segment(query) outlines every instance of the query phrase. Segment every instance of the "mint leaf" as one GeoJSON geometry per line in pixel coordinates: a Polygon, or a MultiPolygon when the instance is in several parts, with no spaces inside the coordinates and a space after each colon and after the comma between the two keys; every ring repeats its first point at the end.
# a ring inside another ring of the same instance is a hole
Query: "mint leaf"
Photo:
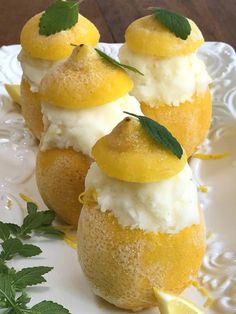
{"type": "Polygon", "coordinates": [[[1,302],[4,302],[6,307],[12,306],[14,308],[15,304],[14,297],[15,299],[15,295],[14,291],[11,286],[11,280],[9,275],[7,274],[0,274],[0,298],[1,302]]]}
{"type": "Polygon", "coordinates": [[[29,244],[24,244],[20,249],[18,253],[20,253],[18,254],[24,257],[31,257],[36,256],[42,253],[42,251],[39,247],[29,244]]]}
{"type": "Polygon", "coordinates": [[[29,213],[25,218],[22,225],[21,230],[19,235],[23,237],[28,235],[33,231],[35,231],[40,228],[46,226],[50,226],[52,223],[55,217],[55,213],[52,211],[51,210],[45,211],[35,212],[37,211],[30,209],[32,210],[28,211],[29,213]]]}
{"type": "Polygon", "coordinates": [[[28,304],[29,303],[31,299],[25,291],[23,291],[21,295],[17,298],[16,303],[22,307],[25,307],[27,303],[28,304]]]}
{"type": "Polygon", "coordinates": [[[36,204],[32,202],[27,202],[27,210],[28,214],[35,214],[37,212],[38,208],[37,204],[36,204]]]}
{"type": "Polygon", "coordinates": [[[6,240],[1,244],[3,249],[3,250],[0,255],[0,258],[4,260],[9,260],[13,258],[14,256],[18,254],[23,245],[22,243],[19,239],[15,238],[11,238],[6,240]]]}
{"type": "Polygon", "coordinates": [[[26,306],[30,302],[30,298],[24,291],[24,289],[30,286],[37,285],[46,281],[43,275],[49,272],[53,268],[42,266],[25,268],[18,272],[13,268],[9,268],[6,262],[18,255],[26,257],[36,256],[42,252],[40,248],[31,244],[25,244],[20,240],[31,238],[31,233],[34,232],[38,234],[62,236],[64,233],[51,226],[56,214],[50,210],[46,211],[38,211],[38,206],[31,202],[27,202],[27,208],[28,214],[25,218],[21,227],[15,224],[0,222],[0,239],[3,241],[0,245],[2,248],[0,255],[0,308],[5,310],[0,313],[7,314],[44,314],[49,313],[66,314],[70,312],[60,305],[49,301],[44,301],[36,305],[31,309],[26,306]]]}
{"type": "Polygon", "coordinates": [[[10,269],[5,265],[4,261],[0,260],[0,274],[8,274],[10,269]]]}
{"type": "Polygon", "coordinates": [[[41,221],[41,225],[44,226],[50,226],[54,220],[55,218],[55,212],[54,212],[51,210],[46,210],[48,211],[43,211],[38,213],[38,219],[42,220],[41,221]]]}
{"type": "Polygon", "coordinates": [[[58,304],[50,301],[42,301],[31,308],[34,312],[32,313],[37,314],[50,314],[54,313],[59,314],[70,314],[70,312],[61,305],[58,304]]]}
{"type": "Polygon", "coordinates": [[[10,228],[7,226],[8,225],[2,222],[0,222],[0,239],[2,239],[4,241],[10,237],[10,228]]]}
{"type": "Polygon", "coordinates": [[[162,145],[169,150],[176,156],[177,156],[180,160],[183,154],[183,150],[181,146],[176,139],[165,127],[153,120],[147,117],[138,115],[124,111],[124,113],[135,117],[138,118],[138,119],[140,123],[143,128],[151,138],[155,140],[157,143],[162,145]]]}
{"type": "Polygon", "coordinates": [[[17,235],[18,232],[19,234],[20,228],[18,225],[11,223],[6,223],[7,227],[8,227],[11,234],[16,235],[17,235]]]}
{"type": "Polygon", "coordinates": [[[79,2],[75,1],[68,1],[58,0],[47,8],[47,9],[43,14],[40,19],[39,28],[39,34],[42,35],[49,36],[58,32],[72,28],[78,21],[79,7],[79,2]]]}
{"type": "Polygon", "coordinates": [[[43,278],[43,275],[47,273],[53,269],[53,267],[50,267],[41,266],[37,267],[33,267],[25,268],[15,274],[13,278],[13,285],[17,291],[24,289],[29,286],[31,286],[36,285],[47,281],[43,278]]]}
{"type": "Polygon", "coordinates": [[[43,235],[55,237],[63,237],[64,233],[61,231],[51,226],[47,226],[43,227],[37,228],[36,233],[42,233],[43,235]]]}
{"type": "Polygon", "coordinates": [[[1,244],[3,249],[3,250],[0,255],[0,258],[3,260],[9,260],[13,258],[14,256],[18,255],[26,257],[30,257],[38,255],[42,252],[40,248],[36,246],[29,244],[23,244],[19,239],[15,238],[11,238],[6,240],[1,244]]]}
{"type": "Polygon", "coordinates": [[[121,68],[126,69],[139,74],[143,76],[145,75],[137,69],[131,66],[123,64],[110,57],[110,56],[106,54],[100,50],[96,48],[95,49],[100,56],[106,61],[112,64],[121,68]]]}
{"type": "Polygon", "coordinates": [[[186,40],[189,35],[190,35],[191,31],[191,26],[187,18],[183,16],[168,10],[161,8],[158,7],[154,8],[149,8],[153,10],[153,15],[163,24],[172,32],[178,37],[184,40],[186,40]]]}

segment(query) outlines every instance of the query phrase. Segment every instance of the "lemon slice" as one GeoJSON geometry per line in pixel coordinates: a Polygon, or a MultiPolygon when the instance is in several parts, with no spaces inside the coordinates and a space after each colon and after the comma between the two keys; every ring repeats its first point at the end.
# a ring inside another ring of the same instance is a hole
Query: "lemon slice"
{"type": "Polygon", "coordinates": [[[20,92],[20,85],[16,85],[4,84],[4,86],[7,92],[12,99],[12,100],[18,104],[20,104],[21,95],[20,92]]]}
{"type": "Polygon", "coordinates": [[[207,314],[204,312],[199,308],[187,300],[187,299],[161,291],[155,288],[153,289],[154,293],[158,301],[159,307],[161,314],[207,314]]]}

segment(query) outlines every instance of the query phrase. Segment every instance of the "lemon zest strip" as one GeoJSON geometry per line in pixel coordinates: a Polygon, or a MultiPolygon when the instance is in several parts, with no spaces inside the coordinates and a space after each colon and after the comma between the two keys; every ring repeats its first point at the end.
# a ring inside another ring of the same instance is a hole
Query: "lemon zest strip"
{"type": "Polygon", "coordinates": [[[191,157],[198,159],[207,160],[217,160],[222,159],[231,155],[231,153],[229,152],[224,152],[226,153],[216,154],[195,154],[191,157]]]}
{"type": "Polygon", "coordinates": [[[19,193],[19,195],[21,198],[22,199],[26,202],[33,202],[33,200],[29,197],[22,193],[19,193]]]}
{"type": "Polygon", "coordinates": [[[85,191],[81,193],[78,198],[79,202],[83,205],[84,205],[84,197],[86,193],[86,191],[85,191]]]}
{"type": "Polygon", "coordinates": [[[12,207],[12,200],[10,199],[8,199],[7,204],[8,209],[11,209],[12,207]]]}
{"type": "Polygon", "coordinates": [[[208,188],[206,186],[202,185],[201,185],[198,187],[198,191],[205,193],[207,193],[208,192],[208,188]]]}
{"type": "Polygon", "coordinates": [[[67,232],[65,232],[64,239],[65,242],[72,248],[76,250],[77,248],[77,239],[76,235],[71,234],[67,232]]]}
{"type": "Polygon", "coordinates": [[[205,308],[210,306],[213,302],[214,300],[207,289],[201,286],[199,282],[197,281],[193,281],[192,284],[198,291],[200,294],[206,297],[207,297],[207,299],[205,303],[204,302],[204,306],[205,308]]]}

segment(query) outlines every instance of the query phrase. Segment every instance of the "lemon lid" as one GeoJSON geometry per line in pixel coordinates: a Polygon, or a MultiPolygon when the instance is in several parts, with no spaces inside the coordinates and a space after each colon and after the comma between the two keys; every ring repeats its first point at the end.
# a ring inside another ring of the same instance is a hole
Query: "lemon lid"
{"type": "Polygon", "coordinates": [[[174,57],[191,53],[195,52],[204,42],[203,36],[201,32],[197,26],[192,20],[188,19],[191,27],[191,32],[186,40],[179,38],[173,33],[164,25],[153,15],[149,15],[142,18],[136,20],[130,24],[125,33],[126,42],[129,48],[132,52],[141,54],[154,56],[158,58],[165,58],[174,57]]]}
{"type": "Polygon", "coordinates": [[[161,144],[157,144],[145,131],[137,120],[133,118],[126,118],[114,128],[110,134],[105,136],[98,141],[93,148],[92,153],[96,162],[102,171],[107,175],[123,181],[141,183],[146,183],[157,182],[172,177],[181,171],[184,167],[187,161],[185,152],[179,160],[171,151],[164,148],[161,144]]]}
{"type": "Polygon", "coordinates": [[[161,291],[155,288],[153,289],[154,293],[158,301],[161,314],[205,314],[205,312],[196,306],[186,299],[178,296],[161,291]]]}
{"type": "Polygon", "coordinates": [[[82,45],[75,48],[70,58],[54,67],[54,68],[45,75],[41,83],[40,90],[42,101],[52,105],[69,109],[78,109],[94,107],[106,104],[126,95],[133,87],[133,83],[125,70],[108,62],[101,58],[95,49],[90,46],[82,45]]]}
{"type": "Polygon", "coordinates": [[[44,36],[39,34],[39,22],[43,12],[41,12],[30,19],[24,26],[21,32],[20,41],[23,48],[31,57],[47,60],[60,60],[65,59],[72,53],[73,47],[69,44],[73,43],[78,45],[81,44],[86,44],[96,46],[99,40],[100,36],[99,32],[94,24],[80,14],[79,15],[78,22],[70,29],[56,33],[52,35],[48,36],[44,36]]]}

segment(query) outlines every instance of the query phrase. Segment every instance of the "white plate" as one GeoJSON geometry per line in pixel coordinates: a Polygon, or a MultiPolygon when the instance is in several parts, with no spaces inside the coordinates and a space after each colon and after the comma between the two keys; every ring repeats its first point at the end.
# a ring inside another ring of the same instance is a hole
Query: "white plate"
{"type": "MultiPolygon", "coordinates": [[[[208,70],[214,81],[212,88],[213,94],[213,122],[208,138],[200,150],[209,153],[223,153],[227,151],[231,152],[231,156],[218,160],[205,160],[192,159],[191,164],[198,184],[207,186],[209,193],[198,193],[205,212],[207,229],[214,234],[208,241],[208,247],[199,276],[201,284],[213,295],[215,301],[210,308],[206,309],[206,313],[236,314],[236,187],[236,69],[236,57],[233,48],[223,43],[210,42],[203,45],[199,52],[199,56],[205,61],[208,70]]],[[[25,212],[25,202],[20,198],[19,193],[23,193],[33,199],[41,208],[45,208],[37,190],[34,176],[35,154],[37,150],[37,144],[34,138],[25,126],[24,121],[19,110],[6,95],[2,83],[19,83],[21,74],[20,66],[16,59],[20,46],[1,47],[0,52],[0,204],[0,220],[21,223],[25,212]],[[12,201],[12,206],[9,210],[8,199],[12,201]]],[[[54,266],[54,270],[47,275],[47,283],[31,289],[32,305],[41,300],[48,299],[61,303],[70,310],[72,314],[94,314],[129,313],[119,310],[95,297],[92,293],[77,261],[76,251],[60,240],[44,240],[36,239],[36,243],[42,248],[43,254],[36,258],[28,260],[20,259],[13,265],[18,268],[25,267],[32,265],[43,265],[54,266]]],[[[192,301],[202,306],[206,300],[195,288],[189,288],[184,294],[192,301]]],[[[111,44],[101,44],[100,47],[112,56],[116,56],[119,45],[111,44]]],[[[158,310],[154,308],[141,312],[147,314],[157,314],[158,310]]]]}

